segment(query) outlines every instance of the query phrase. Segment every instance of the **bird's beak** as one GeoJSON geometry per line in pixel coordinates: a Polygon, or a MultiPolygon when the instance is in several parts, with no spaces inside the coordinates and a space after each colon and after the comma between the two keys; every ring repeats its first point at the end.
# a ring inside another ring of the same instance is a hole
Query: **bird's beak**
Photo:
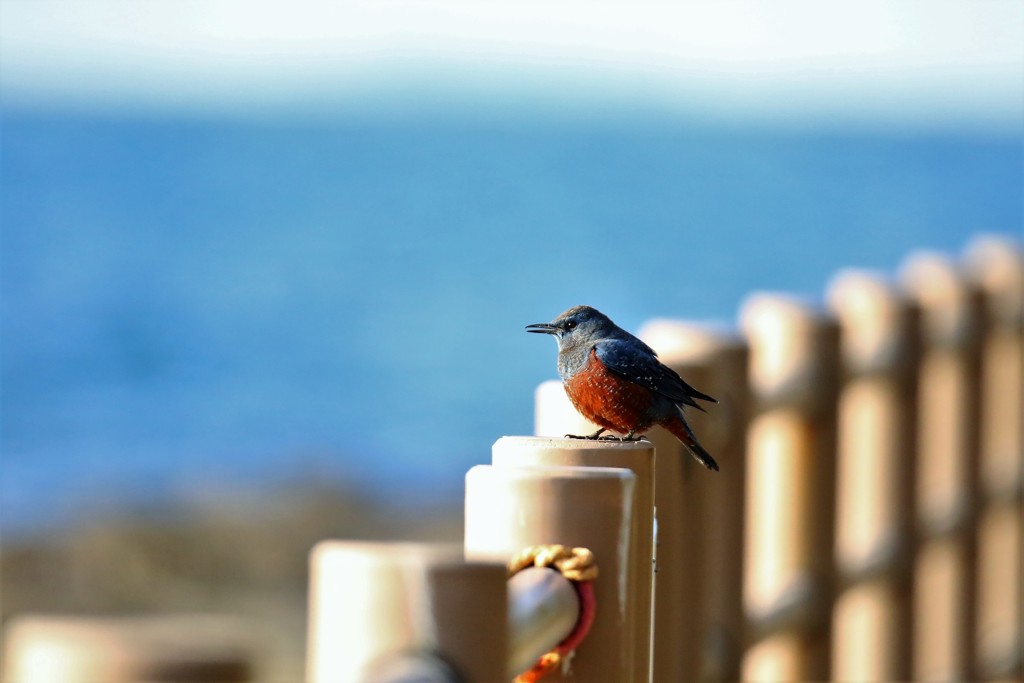
{"type": "Polygon", "coordinates": [[[558,330],[556,326],[549,323],[539,323],[537,324],[532,324],[525,327],[526,331],[534,333],[557,334],[558,330]]]}

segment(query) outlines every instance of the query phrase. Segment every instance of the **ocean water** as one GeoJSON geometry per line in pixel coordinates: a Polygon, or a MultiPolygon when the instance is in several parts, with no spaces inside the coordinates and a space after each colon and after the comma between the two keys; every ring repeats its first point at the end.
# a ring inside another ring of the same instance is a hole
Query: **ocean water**
{"type": "Polygon", "coordinates": [[[787,291],[817,299],[836,270],[850,265],[893,271],[909,251],[920,248],[957,252],[979,231],[1022,234],[1022,152],[1020,136],[976,133],[926,133],[730,126],[639,112],[615,117],[389,117],[310,121],[124,117],[7,107],[0,110],[2,259],[2,468],[0,510],[5,532],[65,523],[98,504],[171,499],[214,487],[241,487],[288,478],[355,482],[395,501],[459,494],[466,468],[488,460],[490,445],[501,435],[531,432],[533,388],[555,374],[555,344],[522,331],[525,324],[548,320],[572,304],[594,304],[629,329],[660,315],[732,323],[743,299],[753,290],[787,291]]]}

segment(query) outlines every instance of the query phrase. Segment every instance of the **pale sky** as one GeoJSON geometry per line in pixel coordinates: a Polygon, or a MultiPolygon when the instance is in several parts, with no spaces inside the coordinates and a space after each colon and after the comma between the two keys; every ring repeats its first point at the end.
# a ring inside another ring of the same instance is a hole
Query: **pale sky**
{"type": "Polygon", "coordinates": [[[531,98],[614,103],[648,101],[660,106],[767,117],[822,116],[1017,128],[1024,119],[1024,4],[1016,0],[809,2],[468,2],[461,0],[410,2],[346,2],[334,0],[261,3],[232,0],[3,0],[0,4],[0,86],[6,102],[61,102],[115,107],[214,108],[340,106],[384,96],[508,102],[531,98]]]}

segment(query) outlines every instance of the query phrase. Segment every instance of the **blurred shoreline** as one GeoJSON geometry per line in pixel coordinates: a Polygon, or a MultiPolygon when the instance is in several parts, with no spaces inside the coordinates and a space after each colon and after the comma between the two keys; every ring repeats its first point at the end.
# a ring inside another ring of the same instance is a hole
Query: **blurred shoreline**
{"type": "Polygon", "coordinates": [[[12,539],[5,534],[0,551],[0,622],[5,625],[18,614],[82,614],[111,615],[204,612],[238,617],[261,645],[259,679],[269,681],[302,680],[309,552],[315,543],[328,539],[358,539],[460,542],[462,534],[462,496],[429,504],[400,504],[357,489],[309,482],[244,491],[207,492],[201,501],[128,506],[82,516],[64,530],[22,534],[12,539]]]}

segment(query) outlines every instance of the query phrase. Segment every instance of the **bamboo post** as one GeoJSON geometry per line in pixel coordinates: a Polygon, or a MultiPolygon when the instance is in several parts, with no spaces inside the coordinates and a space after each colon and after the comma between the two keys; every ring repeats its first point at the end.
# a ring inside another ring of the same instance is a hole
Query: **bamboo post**
{"type": "Polygon", "coordinates": [[[466,562],[457,548],[406,543],[393,544],[339,541],[325,541],[316,545],[311,554],[307,681],[337,683],[378,681],[419,680],[456,683],[487,683],[504,679],[506,650],[506,574],[504,565],[486,562],[466,562]]]}
{"type": "Polygon", "coordinates": [[[570,466],[619,468],[631,470],[636,476],[632,502],[631,519],[627,615],[633,625],[630,635],[634,642],[633,659],[636,672],[646,672],[641,680],[649,680],[654,577],[654,480],[655,454],[650,442],[636,442],[592,441],[576,439],[529,437],[503,437],[494,444],[492,451],[492,464],[496,466],[570,466]]]}
{"type": "Polygon", "coordinates": [[[570,402],[560,381],[550,380],[539,384],[535,393],[535,416],[534,435],[539,436],[562,437],[567,434],[584,435],[594,433],[599,427],[578,413],[570,402]]]}
{"type": "Polygon", "coordinates": [[[1024,458],[1024,290],[1024,263],[1020,246],[1005,239],[986,237],[977,239],[968,248],[966,259],[969,276],[984,292],[986,318],[981,341],[982,422],[980,439],[981,494],[984,500],[979,521],[978,574],[977,580],[978,617],[975,641],[978,674],[987,679],[1020,679],[1022,675],[1022,584],[1024,580],[1022,573],[1022,528],[1024,489],[1022,462],[1024,458]]]}
{"type": "Polygon", "coordinates": [[[839,423],[836,551],[842,589],[834,614],[833,677],[845,681],[910,681],[912,673],[912,560],[915,540],[914,465],[916,454],[918,339],[918,309],[902,298],[897,288],[879,275],[860,271],[844,271],[833,280],[828,293],[829,305],[839,320],[845,379],[839,400],[839,423]]]}
{"type": "Polygon", "coordinates": [[[835,477],[836,404],[838,381],[838,328],[835,322],[805,304],[788,297],[760,294],[747,299],[739,317],[750,347],[750,380],[755,410],[748,434],[746,578],[743,597],[751,622],[751,644],[744,661],[744,680],[761,681],[803,680],[818,681],[830,679],[830,620],[833,594],[834,566],[833,561],[835,477]]]}
{"type": "Polygon", "coordinates": [[[130,617],[59,616],[26,615],[15,619],[7,626],[3,660],[3,680],[12,683],[133,683],[139,681],[192,681],[198,683],[240,683],[254,680],[253,644],[243,624],[234,619],[210,615],[165,615],[130,617]]]}
{"type": "Polygon", "coordinates": [[[921,307],[924,344],[920,369],[917,503],[923,541],[918,553],[915,574],[915,608],[914,677],[920,679],[973,680],[976,568],[975,518],[977,513],[978,453],[980,396],[978,340],[980,297],[948,259],[932,254],[921,253],[908,258],[901,269],[902,284],[921,307]]]}
{"type": "Polygon", "coordinates": [[[687,410],[687,418],[701,441],[721,466],[720,473],[706,472],[671,434],[658,427],[649,435],[658,453],[656,464],[657,567],[653,661],[654,681],[739,681],[745,623],[742,599],[745,460],[745,436],[748,405],[746,345],[736,335],[701,325],[671,320],[656,320],[645,324],[638,335],[658,353],[661,360],[689,383],[719,400],[719,404],[708,406],[708,413],[687,410]]]}
{"type": "MultiPolygon", "coordinates": [[[[633,584],[637,553],[631,537],[635,505],[634,494],[637,477],[628,469],[596,467],[531,467],[479,465],[469,470],[466,479],[465,551],[467,559],[507,561],[528,546],[553,543],[589,548],[594,553],[600,574],[593,585],[597,612],[590,633],[576,652],[569,672],[555,671],[545,681],[575,680],[586,681],[610,680],[635,683],[647,680],[645,671],[639,671],[635,659],[635,595],[633,584]]],[[[511,668],[504,673],[507,679],[522,672],[511,668]]]]}

